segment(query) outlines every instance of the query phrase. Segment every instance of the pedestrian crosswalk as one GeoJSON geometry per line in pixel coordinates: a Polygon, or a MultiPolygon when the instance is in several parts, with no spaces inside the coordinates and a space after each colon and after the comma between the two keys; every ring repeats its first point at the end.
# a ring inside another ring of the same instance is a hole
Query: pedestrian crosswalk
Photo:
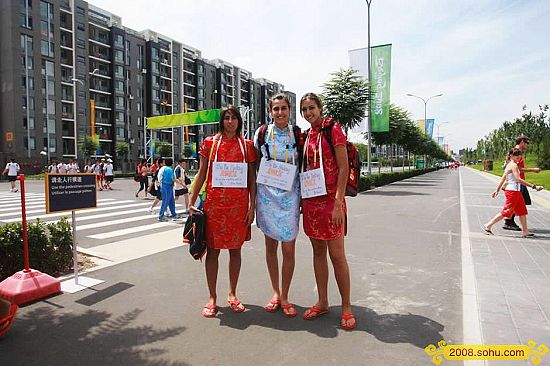
{"type": "MultiPolygon", "coordinates": [[[[76,211],[76,227],[79,246],[86,247],[91,247],[109,242],[156,233],[169,229],[181,228],[185,220],[185,216],[182,220],[158,222],[158,212],[160,204],[156,207],[155,216],[149,212],[152,200],[107,198],[99,197],[97,201],[97,207],[83,210],[76,211]]],[[[26,217],[27,221],[31,222],[38,219],[46,223],[55,222],[66,216],[71,224],[71,212],[64,212],[45,214],[45,193],[27,193],[25,199],[26,217]]],[[[16,194],[10,193],[0,193],[0,224],[22,222],[21,198],[20,194],[16,194]]],[[[175,209],[181,213],[185,207],[179,202],[175,209]]]]}

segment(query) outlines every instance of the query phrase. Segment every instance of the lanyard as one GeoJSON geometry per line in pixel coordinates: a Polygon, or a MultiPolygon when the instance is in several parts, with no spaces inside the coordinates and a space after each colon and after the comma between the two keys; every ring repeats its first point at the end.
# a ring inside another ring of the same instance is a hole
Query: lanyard
{"type": "MultiPolygon", "coordinates": [[[[243,163],[246,163],[246,157],[242,142],[241,143],[241,138],[237,137],[238,143],[239,141],[239,146],[243,156],[243,163]]],[[[215,163],[217,160],[217,156],[220,144],[221,144],[222,136],[221,134],[216,148],[216,152],[214,160],[215,163]]]]}
{"type": "MultiPolygon", "coordinates": [[[[285,152],[285,163],[288,163],[289,148],[290,140],[290,129],[288,124],[286,129],[287,131],[286,141],[285,152]]],[[[273,147],[274,157],[276,161],[277,159],[277,151],[275,139],[275,125],[272,125],[271,128],[271,134],[270,132],[272,143],[273,141],[273,147]]],[[[295,158],[293,153],[293,163],[295,166],[295,158]]],[[[266,147],[269,148],[269,146],[266,147]]]]}
{"type": "MultiPolygon", "coordinates": [[[[319,147],[319,152],[320,168],[323,169],[322,150],[321,136],[322,132],[320,131],[318,135],[316,146],[314,148],[314,162],[313,167],[317,166],[316,165],[317,155],[317,147],[319,147]]],[[[307,161],[307,153],[309,146],[310,135],[309,132],[306,141],[306,146],[304,150],[304,161],[307,161]]]]}

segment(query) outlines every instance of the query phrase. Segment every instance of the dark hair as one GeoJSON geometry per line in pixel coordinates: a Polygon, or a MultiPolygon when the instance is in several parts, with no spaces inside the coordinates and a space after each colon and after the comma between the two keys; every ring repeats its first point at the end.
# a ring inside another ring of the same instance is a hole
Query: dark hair
{"type": "Polygon", "coordinates": [[[517,137],[515,141],[516,145],[518,145],[523,142],[525,143],[529,143],[529,139],[528,137],[524,135],[521,135],[517,137]]]}
{"type": "Polygon", "coordinates": [[[166,158],[165,161],[165,165],[168,166],[172,166],[173,162],[173,159],[171,158],[166,158]]]}
{"type": "Polygon", "coordinates": [[[224,132],[224,121],[225,117],[228,113],[231,115],[235,116],[238,120],[238,124],[236,132],[237,135],[240,135],[242,130],[243,122],[242,118],[240,113],[236,107],[232,105],[227,105],[229,106],[224,107],[221,112],[220,115],[220,120],[218,128],[218,131],[222,133],[224,132]]]}
{"type": "Polygon", "coordinates": [[[270,98],[269,101],[269,110],[271,111],[273,103],[274,102],[278,100],[282,100],[286,102],[289,109],[291,108],[290,100],[289,99],[287,95],[283,93],[278,93],[270,98]]]}
{"type": "Polygon", "coordinates": [[[300,103],[300,112],[303,117],[302,109],[301,111],[302,104],[305,100],[310,99],[314,101],[317,105],[321,111],[321,115],[322,113],[322,103],[320,97],[314,93],[310,93],[307,93],[301,98],[300,103]]]}
{"type": "Polygon", "coordinates": [[[185,162],[185,158],[180,158],[178,161],[179,163],[184,162],[185,162]]]}
{"type": "Polygon", "coordinates": [[[509,155],[510,157],[513,156],[520,156],[524,153],[518,148],[514,148],[509,151],[509,155]]]}
{"type": "Polygon", "coordinates": [[[145,164],[146,163],[146,159],[141,159],[141,164],[145,164]]]}

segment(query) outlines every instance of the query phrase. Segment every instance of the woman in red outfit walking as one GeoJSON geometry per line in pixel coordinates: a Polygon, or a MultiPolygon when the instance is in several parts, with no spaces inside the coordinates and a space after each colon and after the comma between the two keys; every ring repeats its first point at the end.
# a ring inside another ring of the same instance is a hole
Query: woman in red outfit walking
{"type": "MultiPolygon", "coordinates": [[[[229,249],[229,290],[227,302],[233,312],[244,312],[245,307],[236,296],[236,289],[241,266],[241,248],[245,240],[249,240],[251,225],[254,221],[256,190],[255,164],[256,158],[256,152],[252,141],[244,139],[241,134],[243,122],[239,112],[233,105],[223,109],[220,116],[219,132],[214,136],[207,137],[199,150],[200,160],[199,171],[193,183],[190,202],[194,204],[205,181],[207,198],[204,204],[204,210],[206,217],[206,234],[207,250],[205,262],[206,275],[210,297],[208,302],[204,307],[202,313],[204,317],[214,317],[217,312],[217,298],[216,291],[218,268],[218,259],[221,249],[229,249]]],[[[194,213],[197,208],[190,206],[190,213],[194,213]]]]}
{"type": "Polygon", "coordinates": [[[342,301],[341,328],[350,330],[356,327],[356,320],[352,313],[350,298],[350,275],[344,247],[344,236],[346,232],[346,215],[345,188],[349,172],[346,145],[346,138],[338,122],[329,130],[323,132],[322,128],[328,128],[329,121],[322,117],[322,105],[319,97],[312,93],[306,93],[300,101],[301,114],[311,125],[304,148],[304,158],[305,172],[301,176],[302,193],[303,225],[305,234],[310,238],[313,249],[313,262],[318,294],[318,300],[315,305],[306,310],[303,315],[303,319],[312,320],[329,311],[328,294],[328,271],[327,250],[330,256],[342,301]],[[307,178],[306,174],[313,174],[316,169],[320,174],[320,182],[313,175],[307,178]],[[330,143],[325,138],[324,133],[331,133],[332,148],[330,143]],[[304,193],[304,187],[312,187],[310,193],[304,193]]]}

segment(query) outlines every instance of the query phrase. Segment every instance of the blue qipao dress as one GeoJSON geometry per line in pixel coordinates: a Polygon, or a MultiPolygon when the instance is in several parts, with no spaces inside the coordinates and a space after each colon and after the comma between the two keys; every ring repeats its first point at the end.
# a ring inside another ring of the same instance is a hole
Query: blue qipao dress
{"type": "MultiPolygon", "coordinates": [[[[259,183],[257,185],[256,210],[256,222],[258,227],[264,234],[273,239],[279,241],[286,242],[294,240],[298,235],[300,215],[300,196],[299,167],[296,172],[291,190],[289,191],[259,183]]],[[[277,161],[284,162],[286,156],[286,162],[290,164],[298,165],[298,152],[295,146],[295,140],[291,124],[284,129],[280,129],[271,123],[267,128],[265,134],[265,144],[260,147],[258,144],[258,137],[260,129],[256,131],[254,139],[254,146],[261,151],[263,158],[268,156],[266,148],[269,148],[269,156],[277,161]]]]}

